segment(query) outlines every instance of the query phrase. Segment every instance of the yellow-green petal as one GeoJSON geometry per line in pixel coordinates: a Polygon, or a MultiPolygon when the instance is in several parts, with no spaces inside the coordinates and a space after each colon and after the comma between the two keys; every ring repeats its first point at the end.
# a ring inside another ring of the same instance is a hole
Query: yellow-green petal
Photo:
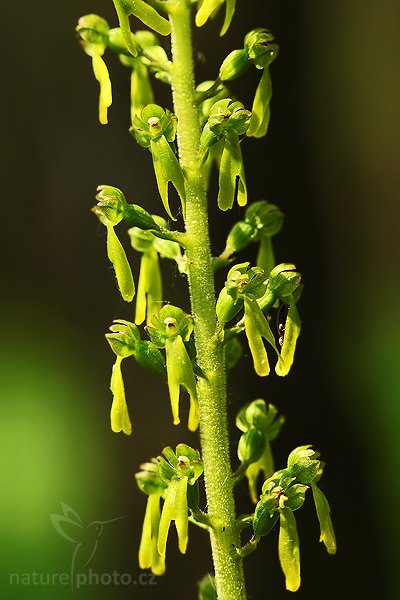
{"type": "Polygon", "coordinates": [[[297,340],[300,334],[301,323],[295,302],[291,299],[285,326],[283,344],[281,350],[280,356],[275,368],[276,374],[279,376],[286,376],[289,372],[293,363],[297,340]]]}
{"type": "Polygon", "coordinates": [[[146,318],[147,325],[151,325],[153,316],[158,314],[161,308],[162,298],[162,283],[161,274],[157,252],[151,248],[149,251],[144,252],[142,256],[136,300],[135,319],[135,323],[140,326],[146,318]]]}
{"type": "Polygon", "coordinates": [[[294,515],[292,511],[289,507],[285,507],[280,510],[280,521],[279,542],[278,546],[280,563],[286,580],[286,590],[294,592],[298,590],[301,582],[300,573],[300,556],[299,541],[296,523],[294,515]]]}
{"type": "Polygon", "coordinates": [[[117,433],[121,431],[127,435],[132,434],[132,428],[127,406],[126,402],[125,391],[121,368],[122,357],[118,356],[113,367],[110,388],[113,395],[113,399],[110,416],[111,418],[111,430],[117,433]]]}
{"type": "Polygon", "coordinates": [[[114,267],[117,283],[123,299],[128,302],[131,302],[135,294],[135,286],[131,270],[125,251],[116,234],[112,225],[107,225],[107,249],[108,257],[114,267]]]}
{"type": "Polygon", "coordinates": [[[158,533],[160,517],[160,500],[161,496],[158,494],[151,494],[148,498],[144,520],[143,524],[141,540],[139,550],[139,565],[141,569],[151,568],[154,575],[162,575],[165,571],[165,558],[159,554],[157,546],[158,538],[158,533]]]}
{"type": "Polygon", "coordinates": [[[330,515],[330,507],[328,501],[323,493],[315,483],[311,483],[312,491],[317,514],[320,525],[320,542],[323,542],[326,548],[328,553],[332,555],[336,554],[337,547],[335,534],[330,515]]]}
{"type": "Polygon", "coordinates": [[[272,86],[269,67],[265,67],[254,98],[252,109],[252,115],[249,127],[247,131],[247,136],[252,137],[260,138],[266,135],[268,128],[270,116],[270,102],[272,95],[272,86]]]}
{"type": "Polygon", "coordinates": [[[108,108],[112,103],[112,88],[108,70],[106,65],[101,55],[95,52],[92,57],[93,71],[96,79],[99,83],[100,87],[99,102],[99,120],[101,124],[108,124],[108,108]]]}

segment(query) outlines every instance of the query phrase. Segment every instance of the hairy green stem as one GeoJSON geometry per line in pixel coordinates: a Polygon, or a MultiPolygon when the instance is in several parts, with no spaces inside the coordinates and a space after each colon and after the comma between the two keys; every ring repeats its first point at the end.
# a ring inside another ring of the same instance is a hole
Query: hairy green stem
{"type": "Polygon", "coordinates": [[[222,345],[216,335],[215,297],[212,259],[209,236],[207,204],[199,151],[200,127],[196,101],[193,68],[191,32],[191,12],[189,0],[169,0],[168,9],[172,30],[172,48],[173,58],[172,81],[174,110],[178,118],[178,142],[180,162],[185,174],[185,186],[187,198],[185,224],[187,235],[186,252],[188,260],[188,269],[191,303],[198,363],[205,376],[198,381],[201,446],[203,459],[208,509],[209,513],[218,517],[223,525],[210,533],[218,596],[219,600],[246,600],[242,560],[232,555],[232,547],[241,545],[235,522],[235,510],[229,448],[226,408],[226,389],[222,345]]]}

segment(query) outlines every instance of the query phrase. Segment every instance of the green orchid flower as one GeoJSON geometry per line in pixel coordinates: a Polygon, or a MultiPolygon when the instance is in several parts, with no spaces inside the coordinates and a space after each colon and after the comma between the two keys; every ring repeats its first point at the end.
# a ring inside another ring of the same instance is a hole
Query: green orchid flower
{"type": "Polygon", "coordinates": [[[141,146],[149,149],[152,155],[154,170],[159,191],[165,210],[172,220],[176,220],[172,215],[169,204],[168,193],[169,182],[173,184],[179,195],[181,202],[183,214],[185,214],[185,199],[186,199],[184,178],[183,173],[178,160],[171,146],[175,140],[176,132],[176,118],[169,110],[164,111],[159,105],[151,104],[142,109],[140,118],[134,117],[132,126],[130,132],[141,146]]]}
{"type": "Polygon", "coordinates": [[[152,342],[159,348],[165,348],[166,355],[167,379],[174,425],[180,424],[179,409],[180,391],[182,386],[188,392],[190,400],[190,407],[188,421],[188,427],[190,431],[196,431],[199,422],[196,378],[193,371],[193,365],[184,342],[189,342],[193,328],[192,319],[179,308],[171,305],[166,305],[160,311],[158,316],[153,316],[152,325],[146,327],[147,331],[152,342]]]}
{"type": "Polygon", "coordinates": [[[203,162],[207,160],[211,148],[219,142],[222,149],[219,161],[219,182],[218,205],[221,210],[227,210],[231,208],[236,197],[239,206],[244,206],[247,202],[247,191],[243,161],[239,139],[239,135],[246,133],[250,120],[250,114],[240,102],[233,101],[229,98],[225,98],[214,103],[210,111],[208,119],[203,129],[200,142],[203,154],[203,162]]]}
{"type": "Polygon", "coordinates": [[[198,451],[185,444],[179,444],[174,452],[170,447],[164,448],[162,455],[157,458],[160,468],[160,473],[165,482],[169,482],[164,495],[164,503],[159,524],[158,539],[158,551],[161,556],[165,556],[167,543],[171,522],[174,521],[178,537],[179,551],[185,555],[188,542],[189,507],[188,502],[188,486],[197,486],[197,481],[203,470],[203,464],[198,451]]]}
{"type": "Polygon", "coordinates": [[[253,429],[257,429],[261,434],[264,441],[264,446],[263,450],[258,458],[250,464],[247,465],[245,473],[248,483],[250,496],[255,505],[257,504],[259,496],[257,486],[260,474],[263,475],[264,480],[271,476],[274,472],[274,462],[270,444],[278,435],[285,421],[283,416],[277,417],[278,412],[275,406],[271,404],[267,405],[263,399],[257,399],[243,407],[239,412],[236,418],[236,426],[245,434],[253,429]]]}
{"type": "Polygon", "coordinates": [[[108,124],[108,109],[112,103],[112,88],[109,73],[106,65],[102,57],[106,49],[108,33],[110,28],[106,20],[94,14],[90,14],[84,16],[79,19],[76,29],[81,38],[81,44],[83,49],[92,59],[92,64],[94,75],[100,86],[99,103],[99,120],[101,124],[108,124]]]}
{"type": "Polygon", "coordinates": [[[270,118],[270,102],[272,95],[272,86],[269,68],[271,64],[275,59],[278,53],[279,47],[275,44],[271,43],[274,38],[270,31],[263,29],[257,29],[248,33],[245,38],[244,46],[250,60],[257,69],[263,69],[263,74],[257,88],[254,99],[252,109],[252,115],[250,124],[247,134],[250,137],[260,138],[266,135],[270,118]]]}

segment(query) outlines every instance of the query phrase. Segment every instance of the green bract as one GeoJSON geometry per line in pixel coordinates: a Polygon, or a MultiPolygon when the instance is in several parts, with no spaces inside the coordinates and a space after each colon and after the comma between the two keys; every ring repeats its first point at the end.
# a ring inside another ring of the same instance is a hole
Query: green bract
{"type": "Polygon", "coordinates": [[[185,212],[185,186],[183,173],[176,156],[171,146],[175,139],[177,122],[175,116],[168,110],[164,111],[159,105],[151,104],[145,107],[141,112],[140,118],[136,116],[133,121],[130,131],[140,145],[151,150],[154,168],[158,187],[165,209],[169,216],[175,220],[171,213],[168,197],[168,184],[171,182],[177,190],[181,200],[183,213],[185,212]]]}

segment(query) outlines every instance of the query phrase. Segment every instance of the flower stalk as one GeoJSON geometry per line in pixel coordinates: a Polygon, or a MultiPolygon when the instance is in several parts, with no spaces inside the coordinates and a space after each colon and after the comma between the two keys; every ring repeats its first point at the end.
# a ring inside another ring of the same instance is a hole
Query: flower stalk
{"type": "Polygon", "coordinates": [[[180,162],[185,175],[186,201],[186,215],[185,224],[187,239],[188,276],[198,364],[205,376],[198,380],[198,396],[201,445],[208,507],[210,514],[218,514],[224,526],[210,531],[217,590],[219,600],[244,600],[246,596],[242,560],[231,556],[231,547],[239,545],[240,540],[235,525],[235,511],[229,451],[226,406],[226,388],[224,372],[223,347],[216,335],[217,326],[215,308],[214,278],[208,224],[207,198],[201,169],[200,140],[200,125],[196,101],[193,68],[191,32],[191,13],[189,3],[185,0],[177,0],[169,5],[173,61],[172,86],[175,113],[178,118],[177,136],[180,162]],[[221,481],[227,482],[223,487],[221,481]]]}

